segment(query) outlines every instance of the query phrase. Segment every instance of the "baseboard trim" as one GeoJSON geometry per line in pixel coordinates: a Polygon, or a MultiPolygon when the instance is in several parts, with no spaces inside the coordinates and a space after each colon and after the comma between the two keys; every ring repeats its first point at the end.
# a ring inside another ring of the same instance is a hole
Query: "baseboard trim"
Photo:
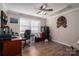
{"type": "Polygon", "coordinates": [[[52,41],[65,45],[69,47],[71,47],[71,45],[65,43],[55,40],[52,41]]]}

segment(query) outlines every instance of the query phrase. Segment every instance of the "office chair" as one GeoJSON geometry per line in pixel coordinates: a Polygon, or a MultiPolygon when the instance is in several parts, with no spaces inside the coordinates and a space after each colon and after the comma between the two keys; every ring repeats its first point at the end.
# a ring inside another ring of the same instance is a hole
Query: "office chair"
{"type": "Polygon", "coordinates": [[[31,30],[25,30],[24,35],[24,40],[23,38],[24,43],[23,48],[26,46],[30,46],[30,40],[31,30]],[[28,39],[28,43],[27,41],[28,39]]]}

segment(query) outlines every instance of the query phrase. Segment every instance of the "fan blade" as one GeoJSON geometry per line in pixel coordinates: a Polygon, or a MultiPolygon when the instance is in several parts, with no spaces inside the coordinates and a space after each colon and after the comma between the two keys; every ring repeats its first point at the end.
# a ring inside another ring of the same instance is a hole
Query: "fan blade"
{"type": "Polygon", "coordinates": [[[62,13],[67,11],[73,9],[72,5],[69,5],[64,8],[56,12],[55,12],[51,15],[50,16],[62,13]]]}
{"type": "Polygon", "coordinates": [[[47,4],[45,3],[41,5],[40,9],[46,9],[47,8],[47,4]]]}
{"type": "Polygon", "coordinates": [[[46,11],[53,11],[53,9],[39,9],[37,10],[46,11]]]}
{"type": "Polygon", "coordinates": [[[44,3],[43,5],[43,9],[46,9],[47,7],[47,3],[44,3]]]}
{"type": "Polygon", "coordinates": [[[42,9],[43,9],[43,5],[39,8],[42,9]]]}
{"type": "Polygon", "coordinates": [[[46,11],[53,11],[53,9],[46,9],[46,11]]]}

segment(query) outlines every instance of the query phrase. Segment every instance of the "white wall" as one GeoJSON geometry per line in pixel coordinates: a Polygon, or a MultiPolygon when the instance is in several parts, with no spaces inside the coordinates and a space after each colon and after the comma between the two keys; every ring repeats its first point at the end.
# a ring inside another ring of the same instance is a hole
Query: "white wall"
{"type": "Polygon", "coordinates": [[[10,17],[19,18],[17,19],[21,18],[16,15],[10,14],[8,14],[8,23],[7,24],[14,32],[18,32],[19,34],[20,30],[19,27],[20,29],[19,21],[18,19],[18,24],[16,24],[10,23],[10,17]]]}
{"type": "Polygon", "coordinates": [[[0,10],[3,10],[7,15],[7,9],[5,3],[0,3],[0,10]]]}
{"type": "Polygon", "coordinates": [[[20,30],[20,19],[21,17],[26,19],[27,20],[40,20],[41,22],[41,26],[45,25],[46,24],[46,20],[41,18],[30,16],[22,14],[16,13],[11,12],[13,13],[10,12],[10,14],[8,11],[8,27],[9,25],[11,29],[12,28],[14,32],[18,32],[19,34],[20,30]],[[14,24],[10,23],[10,17],[18,18],[19,19],[18,24],[14,24]]]}
{"type": "Polygon", "coordinates": [[[50,31],[50,33],[52,37],[52,40],[59,42],[66,45],[71,45],[78,49],[79,49],[79,45],[75,42],[77,42],[78,39],[79,41],[79,9],[76,9],[70,12],[66,13],[65,13],[58,15],[50,17],[50,15],[47,20],[47,24],[50,28],[51,33],[50,31]],[[67,19],[67,26],[68,24],[67,28],[62,28],[64,27],[57,28],[57,24],[56,23],[59,16],[65,16],[67,19]]]}
{"type": "Polygon", "coordinates": [[[0,11],[2,8],[2,3],[0,3],[0,11]]]}

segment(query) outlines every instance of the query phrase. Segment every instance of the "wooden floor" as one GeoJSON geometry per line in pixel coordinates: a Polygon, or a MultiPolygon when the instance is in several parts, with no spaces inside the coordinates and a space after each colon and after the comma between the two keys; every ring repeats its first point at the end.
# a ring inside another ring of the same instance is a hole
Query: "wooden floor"
{"type": "Polygon", "coordinates": [[[71,51],[73,50],[70,50],[69,47],[63,45],[55,42],[46,42],[48,43],[44,42],[39,42],[34,44],[33,44],[29,47],[28,48],[24,48],[22,51],[22,55],[25,56],[69,56],[73,54],[74,54],[76,53],[71,51]],[[65,50],[68,48],[69,50],[65,50]]]}

